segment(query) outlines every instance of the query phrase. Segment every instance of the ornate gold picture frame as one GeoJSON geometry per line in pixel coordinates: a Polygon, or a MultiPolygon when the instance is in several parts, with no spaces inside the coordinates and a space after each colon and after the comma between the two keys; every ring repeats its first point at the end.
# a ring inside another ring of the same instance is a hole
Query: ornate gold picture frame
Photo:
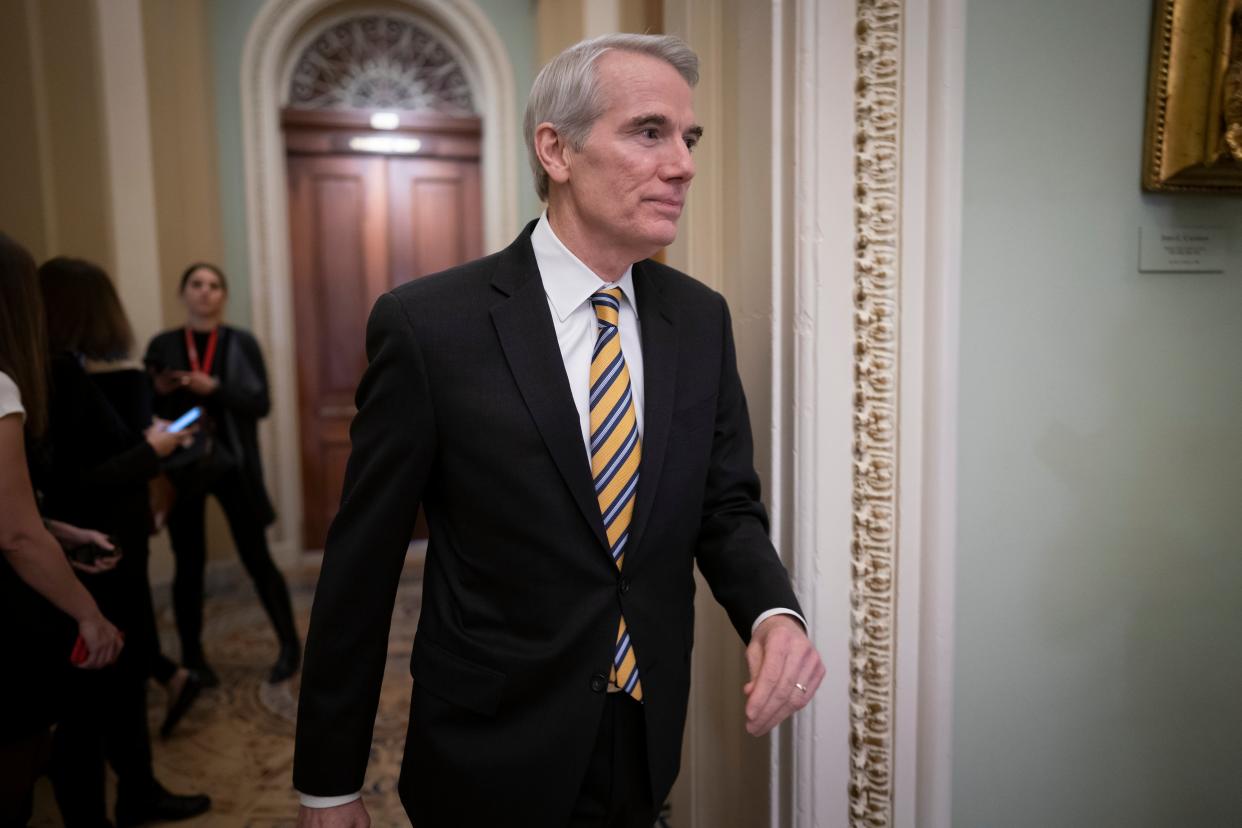
{"type": "Polygon", "coordinates": [[[1142,183],[1145,190],[1165,192],[1198,191],[1242,193],[1242,0],[1156,0],[1153,28],[1142,183]]]}

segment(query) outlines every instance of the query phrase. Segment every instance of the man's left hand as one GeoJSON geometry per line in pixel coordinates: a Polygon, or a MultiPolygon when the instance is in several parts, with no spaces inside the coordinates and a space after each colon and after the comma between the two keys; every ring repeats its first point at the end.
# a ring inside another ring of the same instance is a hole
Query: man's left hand
{"type": "Polygon", "coordinates": [[[764,735],[810,702],[826,673],[820,657],[800,623],[790,615],[780,614],[765,619],[754,632],[746,652],[751,680],[742,688],[748,697],[746,708],[746,730],[753,736],[764,735]]]}

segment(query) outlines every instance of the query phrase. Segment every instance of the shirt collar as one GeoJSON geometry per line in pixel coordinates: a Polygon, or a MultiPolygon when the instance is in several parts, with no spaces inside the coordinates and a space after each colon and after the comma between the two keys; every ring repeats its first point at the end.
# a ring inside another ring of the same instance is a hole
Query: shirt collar
{"type": "Polygon", "coordinates": [[[562,323],[581,305],[588,302],[591,295],[601,288],[619,287],[627,302],[637,315],[637,306],[633,284],[632,265],[627,267],[621,278],[615,283],[606,283],[578,258],[556,237],[544,211],[531,235],[531,242],[546,294],[557,317],[562,323]]]}

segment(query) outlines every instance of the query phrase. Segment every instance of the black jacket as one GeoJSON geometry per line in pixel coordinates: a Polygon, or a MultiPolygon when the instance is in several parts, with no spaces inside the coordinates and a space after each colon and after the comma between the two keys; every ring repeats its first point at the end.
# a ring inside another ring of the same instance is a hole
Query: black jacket
{"type": "MultiPolygon", "coordinates": [[[[156,398],[155,412],[165,419],[175,419],[195,405],[203,405],[216,424],[215,438],[224,442],[230,455],[240,465],[241,479],[248,500],[253,503],[262,525],[268,525],[275,520],[275,512],[265,486],[257,435],[257,421],[269,413],[270,403],[265,365],[258,343],[249,332],[221,324],[218,349],[211,373],[220,381],[217,391],[208,398],[201,398],[182,388],[156,398]]],[[[155,370],[190,370],[190,362],[185,343],[184,328],[177,328],[157,334],[148,345],[145,362],[155,370]]]]}
{"type": "Polygon", "coordinates": [[[146,533],[149,520],[148,481],[159,473],[159,459],[142,434],[139,410],[144,407],[146,376],[138,370],[97,379],[87,374],[75,355],[61,354],[53,357],[46,474],[35,481],[45,496],[44,507],[47,516],[113,534],[146,533]]]}

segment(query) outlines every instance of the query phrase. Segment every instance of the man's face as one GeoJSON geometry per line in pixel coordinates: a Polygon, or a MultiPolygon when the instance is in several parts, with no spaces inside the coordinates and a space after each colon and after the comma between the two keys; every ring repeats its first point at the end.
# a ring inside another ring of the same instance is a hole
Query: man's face
{"type": "Polygon", "coordinates": [[[673,241],[694,169],[691,149],[701,133],[693,114],[690,86],[671,65],[657,58],[613,49],[602,56],[596,63],[604,107],[580,151],[568,150],[570,171],[566,194],[580,224],[590,238],[626,254],[628,262],[646,258],[673,241]]]}

